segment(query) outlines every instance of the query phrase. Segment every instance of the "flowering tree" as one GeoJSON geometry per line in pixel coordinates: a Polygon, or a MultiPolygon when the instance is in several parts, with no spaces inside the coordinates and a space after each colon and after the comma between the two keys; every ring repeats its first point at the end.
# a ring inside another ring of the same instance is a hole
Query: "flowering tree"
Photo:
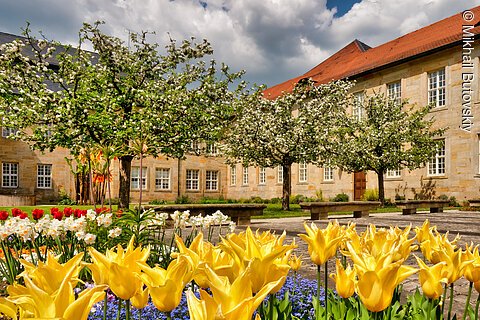
{"type": "Polygon", "coordinates": [[[245,165],[253,165],[265,167],[283,166],[283,185],[282,206],[283,210],[289,210],[289,199],[291,191],[291,164],[301,162],[321,164],[329,159],[329,155],[334,153],[338,146],[335,142],[335,133],[339,125],[338,120],[345,110],[348,103],[348,91],[351,86],[348,82],[337,81],[317,86],[312,80],[306,80],[296,85],[291,93],[286,93],[274,100],[264,97],[259,93],[250,96],[232,122],[226,133],[223,145],[223,151],[229,163],[241,162],[245,165]]]}
{"type": "Polygon", "coordinates": [[[433,117],[428,118],[428,114],[432,108],[430,104],[422,108],[406,107],[407,101],[398,102],[393,99],[388,99],[382,94],[375,94],[362,101],[355,101],[357,109],[365,110],[365,116],[360,118],[356,115],[349,115],[345,114],[345,118],[341,136],[342,152],[335,156],[337,165],[349,171],[359,171],[370,170],[375,172],[378,178],[379,199],[383,205],[385,201],[384,188],[384,176],[388,170],[397,170],[402,167],[414,169],[425,165],[438,148],[440,141],[435,139],[443,134],[445,129],[432,129],[433,117]]]}
{"type": "Polygon", "coordinates": [[[80,149],[107,146],[116,148],[120,164],[120,205],[127,208],[129,199],[131,162],[135,156],[157,155],[162,154],[182,158],[193,139],[215,139],[236,105],[235,100],[244,89],[244,82],[231,89],[242,73],[230,73],[227,66],[223,65],[219,69],[213,59],[208,64],[201,59],[213,52],[207,40],[198,43],[186,40],[179,45],[173,40],[167,45],[165,54],[160,54],[156,44],[151,44],[146,40],[148,33],[132,34],[128,48],[120,39],[104,34],[99,28],[100,23],[87,24],[80,30],[79,45],[75,48],[32,38],[27,27],[24,39],[0,46],[0,114],[5,126],[19,129],[15,137],[30,143],[33,148],[43,150],[52,150],[58,147],[69,148],[73,154],[78,154],[80,149]],[[82,49],[86,44],[94,48],[95,54],[82,49]]]}

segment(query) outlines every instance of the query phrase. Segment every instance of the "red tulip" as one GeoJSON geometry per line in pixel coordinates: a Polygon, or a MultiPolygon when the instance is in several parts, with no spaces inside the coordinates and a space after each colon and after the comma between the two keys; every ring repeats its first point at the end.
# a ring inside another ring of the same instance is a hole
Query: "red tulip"
{"type": "Polygon", "coordinates": [[[32,212],[32,217],[36,220],[38,220],[43,217],[44,213],[44,210],[36,208],[32,212]]]}
{"type": "Polygon", "coordinates": [[[4,221],[5,220],[7,219],[9,214],[8,213],[7,211],[0,211],[0,220],[4,221]]]}

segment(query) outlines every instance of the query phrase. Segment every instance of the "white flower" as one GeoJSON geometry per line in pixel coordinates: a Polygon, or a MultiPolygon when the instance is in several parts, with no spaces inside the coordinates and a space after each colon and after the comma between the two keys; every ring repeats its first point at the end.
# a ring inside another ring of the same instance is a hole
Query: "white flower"
{"type": "Polygon", "coordinates": [[[108,234],[109,237],[111,238],[115,238],[119,236],[121,234],[122,230],[121,228],[117,227],[115,228],[110,230],[108,234]]]}
{"type": "Polygon", "coordinates": [[[88,209],[87,211],[86,218],[91,221],[95,221],[97,217],[97,216],[94,210],[92,209],[88,209]]]}
{"type": "Polygon", "coordinates": [[[85,235],[84,240],[87,245],[91,245],[91,244],[95,243],[96,237],[96,235],[88,233],[86,234],[85,235]]]}
{"type": "Polygon", "coordinates": [[[236,227],[236,223],[234,221],[230,221],[229,225],[229,229],[230,233],[233,233],[234,232],[236,227]]]}

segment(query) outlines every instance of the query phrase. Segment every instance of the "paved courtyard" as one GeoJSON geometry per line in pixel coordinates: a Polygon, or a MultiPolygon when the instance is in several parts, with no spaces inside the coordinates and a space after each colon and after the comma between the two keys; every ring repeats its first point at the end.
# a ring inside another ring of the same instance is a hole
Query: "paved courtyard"
{"type": "MultiPolygon", "coordinates": [[[[480,244],[480,212],[472,212],[453,210],[449,210],[442,213],[435,213],[408,215],[403,215],[400,213],[390,213],[372,214],[367,218],[359,218],[355,219],[350,216],[335,216],[331,219],[337,219],[340,224],[356,223],[357,231],[359,232],[364,231],[367,226],[372,223],[379,227],[399,226],[403,228],[411,224],[413,227],[422,225],[426,219],[430,220],[432,226],[436,225],[439,232],[444,233],[449,231],[450,235],[449,239],[453,239],[458,233],[461,237],[459,245],[463,247],[467,243],[480,244]]],[[[306,243],[297,236],[298,233],[306,233],[303,226],[304,222],[310,223],[311,221],[306,217],[296,217],[292,218],[268,219],[252,220],[251,229],[271,230],[281,234],[285,229],[289,241],[294,237],[298,246],[296,251],[297,255],[302,255],[303,265],[300,273],[304,276],[314,279],[316,274],[316,266],[311,262],[309,257],[306,243]]],[[[455,283],[455,302],[454,309],[460,317],[463,313],[463,309],[468,289],[468,282],[462,278],[455,283]]],[[[419,285],[417,275],[411,277],[404,282],[404,292],[409,293],[414,292],[419,285]]],[[[321,228],[324,228],[328,222],[319,220],[314,222],[321,228]]],[[[329,265],[329,273],[334,272],[334,264],[332,261],[329,265]]],[[[416,262],[412,256],[407,263],[416,266],[416,262]]],[[[471,299],[476,300],[477,295],[474,291],[471,299]]],[[[420,250],[416,250],[415,254],[422,256],[420,250]]],[[[329,284],[333,284],[333,279],[329,284]]]]}

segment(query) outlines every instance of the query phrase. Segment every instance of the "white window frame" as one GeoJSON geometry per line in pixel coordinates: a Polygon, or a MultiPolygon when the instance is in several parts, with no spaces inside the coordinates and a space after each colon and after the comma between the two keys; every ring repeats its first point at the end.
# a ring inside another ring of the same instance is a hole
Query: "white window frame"
{"type": "Polygon", "coordinates": [[[3,162],[2,165],[2,187],[5,188],[18,188],[19,182],[19,164],[14,162],[3,162]]]}
{"type": "Polygon", "coordinates": [[[330,182],[334,180],[334,169],[329,165],[330,161],[329,160],[325,166],[324,164],[323,170],[324,168],[323,181],[328,182],[330,182]]]}
{"type": "Polygon", "coordinates": [[[298,164],[298,179],[299,183],[304,183],[308,181],[308,167],[306,162],[302,162],[298,164]]]}
{"type": "Polygon", "coordinates": [[[186,172],[186,190],[191,191],[198,191],[199,189],[200,183],[199,170],[197,169],[187,169],[186,172]]]}
{"type": "Polygon", "coordinates": [[[242,174],[242,185],[248,185],[248,178],[249,180],[248,171],[248,167],[243,166],[242,169],[243,167],[242,174]]]}
{"type": "Polygon", "coordinates": [[[436,152],[432,157],[428,163],[427,166],[427,176],[444,176],[446,173],[446,150],[445,143],[444,143],[440,146],[439,146],[436,152]]]}
{"type": "Polygon", "coordinates": [[[7,138],[11,135],[15,135],[18,131],[17,129],[12,128],[2,127],[2,137],[7,138]]]}
{"type": "Polygon", "coordinates": [[[215,170],[207,170],[206,173],[205,182],[206,180],[206,190],[209,191],[218,191],[219,189],[219,178],[218,180],[219,175],[219,171],[215,170]]]}
{"type": "Polygon", "coordinates": [[[266,183],[266,168],[264,167],[260,167],[259,170],[259,185],[265,185],[266,183]]]}
{"type": "Polygon", "coordinates": [[[387,169],[386,174],[386,178],[397,178],[401,177],[401,170],[399,167],[398,169],[390,170],[392,169],[387,169]]]}
{"type": "Polygon", "coordinates": [[[231,167],[230,165],[230,184],[231,186],[235,186],[236,184],[237,174],[236,165],[232,165],[231,167]]]}
{"type": "Polygon", "coordinates": [[[283,183],[283,166],[279,165],[277,168],[277,183],[283,183]]]}
{"type": "Polygon", "coordinates": [[[200,151],[200,145],[199,141],[195,140],[193,141],[191,141],[191,151],[194,153],[199,153],[200,151]]]}
{"type": "Polygon", "coordinates": [[[428,104],[433,103],[435,107],[441,107],[446,105],[446,75],[445,68],[443,68],[438,70],[428,73],[428,104]]]}
{"type": "Polygon", "coordinates": [[[365,97],[365,93],[363,92],[356,92],[358,93],[354,93],[354,102],[352,108],[352,116],[358,121],[362,120],[365,116],[366,112],[363,103],[364,105],[365,97]]]}
{"type": "Polygon", "coordinates": [[[206,151],[207,155],[212,156],[217,156],[218,154],[218,149],[215,143],[208,143],[206,146],[206,151]]]}
{"type": "Polygon", "coordinates": [[[50,164],[38,164],[37,167],[37,182],[36,184],[38,189],[51,189],[52,187],[52,165],[50,164]]]}
{"type": "MultiPolygon", "coordinates": [[[[131,190],[140,190],[140,167],[138,166],[132,166],[131,171],[131,190]]],[[[148,168],[146,167],[142,167],[142,190],[147,190],[147,186],[148,168]]]]}
{"type": "Polygon", "coordinates": [[[394,102],[395,104],[399,105],[401,104],[402,92],[401,81],[397,81],[395,82],[394,82],[387,84],[387,94],[388,98],[394,102]]]}
{"type": "Polygon", "coordinates": [[[158,190],[170,190],[171,188],[171,172],[170,168],[156,168],[155,171],[155,189],[158,190]]]}

